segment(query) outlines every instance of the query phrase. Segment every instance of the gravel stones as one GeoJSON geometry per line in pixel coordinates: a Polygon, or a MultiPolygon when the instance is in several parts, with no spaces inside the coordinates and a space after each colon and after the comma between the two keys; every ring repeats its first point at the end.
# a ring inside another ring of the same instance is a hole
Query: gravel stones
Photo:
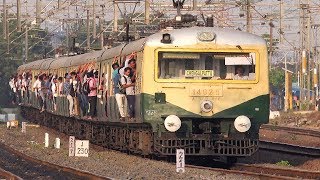
{"type": "Polygon", "coordinates": [[[90,147],[89,157],[68,157],[68,136],[63,135],[43,127],[27,127],[27,133],[23,134],[19,128],[13,129],[7,129],[5,124],[0,124],[0,136],[1,142],[11,147],[32,157],[48,162],[89,172],[103,176],[118,179],[256,179],[249,176],[234,174],[228,174],[215,171],[206,170],[202,169],[186,168],[186,172],[181,174],[175,172],[175,165],[166,162],[148,159],[111,150],[100,150],[90,147]],[[49,148],[44,148],[44,135],[47,131],[49,134],[49,142],[50,140],[49,148]],[[53,149],[54,140],[58,137],[61,139],[61,145],[60,149],[53,149]]]}

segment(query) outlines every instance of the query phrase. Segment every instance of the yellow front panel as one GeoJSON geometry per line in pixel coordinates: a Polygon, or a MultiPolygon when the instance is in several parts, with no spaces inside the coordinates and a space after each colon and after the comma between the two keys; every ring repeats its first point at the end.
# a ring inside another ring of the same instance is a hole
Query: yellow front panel
{"type": "Polygon", "coordinates": [[[243,52],[256,52],[256,76],[255,80],[236,80],[232,81],[228,80],[177,79],[159,79],[157,75],[158,67],[157,57],[159,51],[164,51],[209,52],[240,52],[236,47],[211,45],[207,44],[206,46],[201,45],[190,47],[175,47],[162,49],[155,47],[146,47],[144,52],[143,75],[143,80],[142,93],[153,95],[157,92],[161,92],[166,94],[166,102],[182,108],[190,112],[203,116],[210,116],[229,108],[247,101],[261,95],[269,94],[268,79],[268,63],[266,57],[266,50],[264,46],[257,47],[251,46],[242,46],[243,52]],[[213,102],[213,110],[208,113],[202,112],[200,108],[200,103],[205,100],[209,100],[213,102]]]}

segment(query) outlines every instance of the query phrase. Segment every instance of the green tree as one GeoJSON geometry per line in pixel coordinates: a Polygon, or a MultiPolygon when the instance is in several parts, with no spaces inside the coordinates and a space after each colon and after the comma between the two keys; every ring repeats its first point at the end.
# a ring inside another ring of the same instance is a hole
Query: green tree
{"type": "MultiPolygon", "coordinates": [[[[10,104],[9,90],[10,90],[8,83],[12,75],[14,75],[18,67],[24,63],[25,46],[24,39],[24,30],[21,32],[13,31],[16,27],[16,20],[10,20],[9,25],[10,32],[12,32],[10,35],[10,41],[14,41],[9,45],[9,53],[7,50],[7,40],[3,39],[3,35],[0,39],[0,100],[0,108],[6,106],[10,104]]],[[[28,33],[29,41],[28,40],[29,47],[29,51],[28,62],[41,59],[44,57],[44,54],[52,49],[50,42],[50,37],[47,30],[41,29],[38,27],[36,27],[31,29],[28,33]]],[[[0,33],[3,34],[3,26],[0,26],[0,33]]]]}
{"type": "Polygon", "coordinates": [[[269,72],[270,74],[269,78],[270,80],[271,85],[276,88],[280,90],[280,89],[284,88],[285,84],[285,75],[284,70],[283,70],[280,68],[275,68],[277,69],[273,69],[269,72]]]}

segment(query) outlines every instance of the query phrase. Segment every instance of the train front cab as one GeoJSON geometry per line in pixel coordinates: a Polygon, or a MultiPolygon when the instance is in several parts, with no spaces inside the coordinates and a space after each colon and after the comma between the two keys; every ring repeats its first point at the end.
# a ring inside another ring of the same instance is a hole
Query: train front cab
{"type": "Polygon", "coordinates": [[[202,44],[201,43],[191,46],[179,46],[153,47],[146,45],[144,59],[149,60],[144,65],[142,94],[143,98],[142,104],[144,121],[152,124],[154,135],[154,150],[161,155],[174,155],[177,148],[185,149],[186,155],[236,156],[234,157],[250,156],[257,151],[259,140],[259,129],[261,125],[268,122],[269,108],[268,65],[265,44],[249,45],[221,45],[210,43],[202,44]],[[235,77],[239,67],[243,69],[245,77],[235,77]]]}

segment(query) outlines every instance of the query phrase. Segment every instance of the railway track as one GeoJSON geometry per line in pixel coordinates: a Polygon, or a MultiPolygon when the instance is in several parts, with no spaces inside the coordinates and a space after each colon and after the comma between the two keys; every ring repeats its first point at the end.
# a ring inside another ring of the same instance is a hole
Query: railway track
{"type": "Polygon", "coordinates": [[[0,169],[0,179],[13,180],[22,180],[22,178],[12,173],[1,168],[0,169]]]}
{"type": "Polygon", "coordinates": [[[320,177],[320,172],[318,171],[313,171],[301,170],[289,168],[270,167],[266,166],[250,164],[243,164],[237,163],[230,169],[235,170],[242,172],[246,172],[255,173],[262,176],[259,177],[268,177],[272,178],[273,177],[282,179],[282,178],[286,179],[286,178],[290,179],[293,178],[312,179],[319,179],[320,177]]]}
{"type": "Polygon", "coordinates": [[[295,145],[268,141],[260,140],[259,145],[259,149],[262,149],[270,151],[274,151],[284,153],[295,154],[301,156],[308,156],[318,158],[320,157],[320,148],[312,147],[299,146],[295,145]]]}
{"type": "Polygon", "coordinates": [[[265,124],[261,126],[261,129],[263,129],[277,131],[279,130],[288,132],[294,134],[300,135],[304,135],[309,136],[316,137],[320,138],[320,131],[318,130],[309,129],[301,128],[292,127],[280,126],[276,126],[268,124],[265,124]]]}
{"type": "Polygon", "coordinates": [[[247,175],[258,178],[265,179],[273,179],[271,180],[278,179],[319,179],[320,175],[320,172],[312,171],[299,170],[295,169],[283,168],[278,168],[259,165],[253,165],[236,163],[229,169],[214,168],[210,167],[194,165],[186,165],[187,168],[205,169],[208,170],[217,171],[225,173],[233,173],[238,174],[247,175]]]}
{"type": "Polygon", "coordinates": [[[110,179],[112,178],[96,175],[88,172],[73,168],[67,167],[62,166],[37,159],[33,158],[14,149],[0,142],[0,150],[2,157],[0,160],[0,167],[5,166],[5,168],[15,172],[20,175],[18,176],[13,174],[5,170],[2,172],[0,168],[0,177],[4,177],[7,179],[33,179],[41,177],[46,179],[46,178],[63,179],[98,179],[96,180],[105,179],[110,179]]]}

